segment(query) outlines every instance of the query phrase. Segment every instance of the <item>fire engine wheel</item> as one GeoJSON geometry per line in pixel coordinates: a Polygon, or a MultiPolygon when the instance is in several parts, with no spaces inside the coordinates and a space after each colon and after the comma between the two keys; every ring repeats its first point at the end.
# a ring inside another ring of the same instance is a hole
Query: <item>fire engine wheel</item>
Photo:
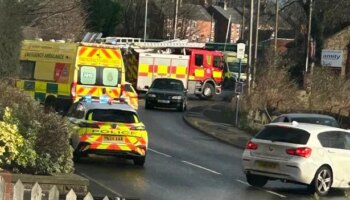
{"type": "Polygon", "coordinates": [[[202,93],[201,97],[204,99],[208,99],[207,100],[212,98],[214,96],[215,92],[214,86],[212,84],[206,83],[205,83],[204,87],[203,85],[202,93]]]}

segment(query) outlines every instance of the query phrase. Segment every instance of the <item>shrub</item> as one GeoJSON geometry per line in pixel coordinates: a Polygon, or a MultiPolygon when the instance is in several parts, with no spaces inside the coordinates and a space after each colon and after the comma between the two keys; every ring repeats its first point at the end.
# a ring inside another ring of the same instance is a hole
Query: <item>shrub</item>
{"type": "Polygon", "coordinates": [[[18,129],[16,124],[11,123],[10,119],[12,114],[12,112],[10,108],[6,107],[5,110],[3,117],[3,121],[0,121],[0,164],[3,165],[11,165],[12,161],[16,158],[19,153],[19,149],[22,147],[23,143],[23,137],[19,134],[18,129]]]}
{"type": "Polygon", "coordinates": [[[15,124],[21,137],[23,137],[23,141],[22,145],[17,147],[18,153],[9,165],[2,165],[4,168],[15,171],[26,173],[42,174],[57,173],[69,173],[73,171],[72,150],[69,142],[70,132],[71,130],[68,121],[55,113],[44,113],[44,109],[31,96],[27,95],[22,91],[12,87],[3,83],[0,83],[0,92],[2,95],[0,98],[0,114],[5,112],[4,108],[9,107],[12,111],[12,115],[6,119],[7,124],[15,124]]]}

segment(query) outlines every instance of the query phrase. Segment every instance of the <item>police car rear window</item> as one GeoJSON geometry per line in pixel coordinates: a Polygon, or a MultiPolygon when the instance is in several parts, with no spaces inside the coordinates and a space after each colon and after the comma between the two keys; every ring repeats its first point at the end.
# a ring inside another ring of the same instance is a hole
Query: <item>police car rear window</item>
{"type": "Polygon", "coordinates": [[[110,122],[129,123],[136,123],[139,121],[138,117],[135,113],[128,111],[119,110],[115,109],[95,109],[88,111],[88,112],[86,116],[86,120],[89,120],[103,122],[110,122]]]}

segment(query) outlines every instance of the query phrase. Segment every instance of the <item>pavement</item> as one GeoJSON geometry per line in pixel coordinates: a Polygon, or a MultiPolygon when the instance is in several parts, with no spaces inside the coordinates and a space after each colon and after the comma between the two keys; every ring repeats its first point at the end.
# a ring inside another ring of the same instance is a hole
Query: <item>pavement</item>
{"type": "Polygon", "coordinates": [[[204,133],[234,146],[241,149],[244,149],[247,142],[253,135],[253,133],[249,133],[245,131],[239,129],[234,126],[234,114],[229,107],[229,103],[225,102],[219,102],[209,105],[205,105],[197,106],[190,108],[185,112],[183,118],[186,123],[192,127],[204,133]]]}

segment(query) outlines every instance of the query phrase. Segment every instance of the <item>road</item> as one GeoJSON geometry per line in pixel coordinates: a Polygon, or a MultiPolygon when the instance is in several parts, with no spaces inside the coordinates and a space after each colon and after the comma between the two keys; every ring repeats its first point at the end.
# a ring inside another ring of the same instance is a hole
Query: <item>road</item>
{"type": "MultiPolygon", "coordinates": [[[[90,179],[90,191],[97,196],[104,194],[113,196],[121,195],[125,197],[148,200],[208,200],[257,199],[261,200],[266,199],[270,200],[277,199],[313,199],[304,186],[289,184],[283,184],[277,181],[271,181],[262,189],[249,186],[241,170],[241,158],[242,150],[236,148],[215,139],[189,127],[182,119],[182,113],[168,110],[143,110],[143,100],[141,100],[139,113],[149,133],[149,150],[144,168],[134,166],[132,162],[111,157],[91,156],[76,165],[76,173],[90,179]]],[[[326,199],[346,199],[342,191],[332,191],[326,199]]],[[[199,101],[191,101],[190,105],[204,104],[199,101]]]]}

